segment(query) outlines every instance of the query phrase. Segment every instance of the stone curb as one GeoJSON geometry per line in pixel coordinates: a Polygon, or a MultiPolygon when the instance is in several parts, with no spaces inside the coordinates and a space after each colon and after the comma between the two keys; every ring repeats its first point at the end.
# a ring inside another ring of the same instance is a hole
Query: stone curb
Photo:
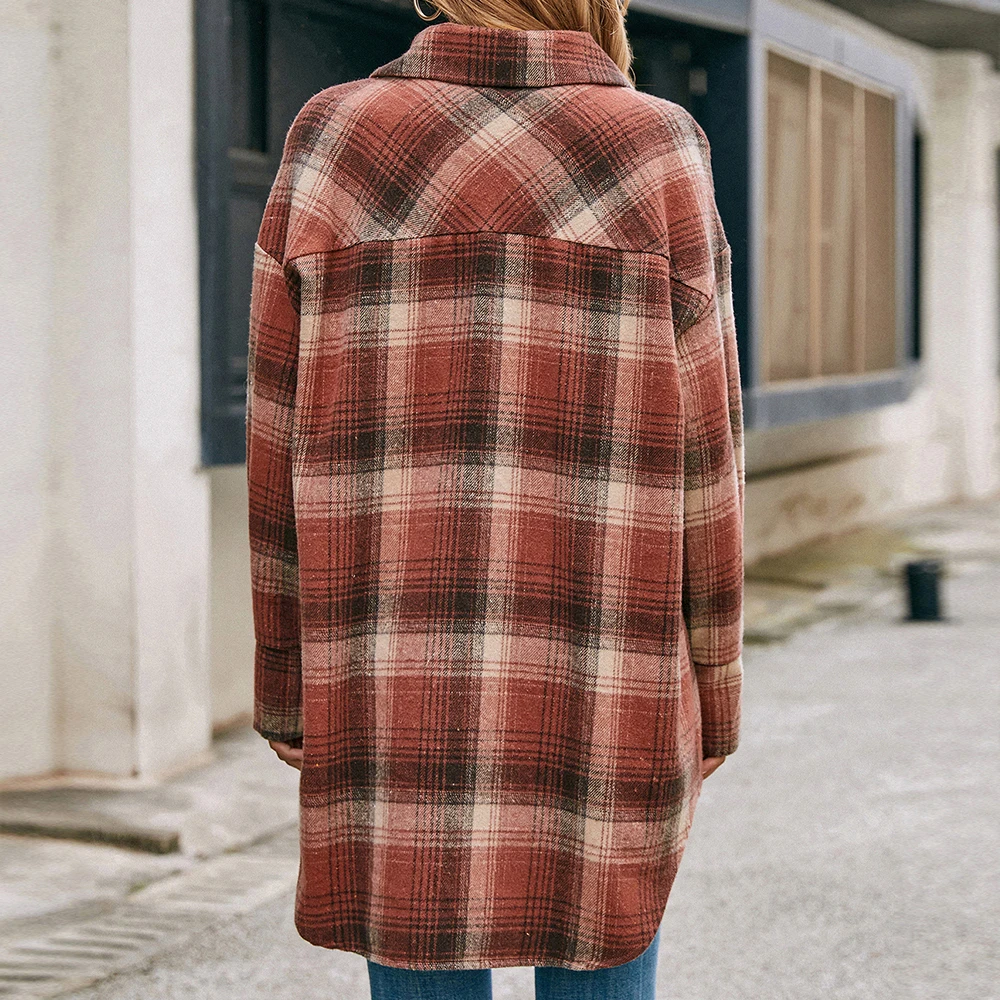
{"type": "Polygon", "coordinates": [[[154,786],[138,789],[93,789],[71,786],[32,790],[10,789],[0,792],[0,833],[61,839],[109,845],[155,854],[181,853],[188,857],[205,858],[252,844],[298,820],[298,783],[293,771],[280,763],[257,734],[247,729],[228,733],[216,741],[216,759],[208,764],[154,786]]]}
{"type": "Polygon", "coordinates": [[[180,830],[148,828],[116,823],[106,817],[62,816],[14,810],[0,810],[0,833],[14,835],[71,840],[78,842],[104,844],[160,855],[179,852],[181,848],[180,830]]]}

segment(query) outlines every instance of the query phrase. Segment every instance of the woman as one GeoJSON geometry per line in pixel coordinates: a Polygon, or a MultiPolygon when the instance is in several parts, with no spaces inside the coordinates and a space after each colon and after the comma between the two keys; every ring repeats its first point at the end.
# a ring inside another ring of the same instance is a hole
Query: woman
{"type": "Polygon", "coordinates": [[[659,926],[704,779],[738,746],[742,669],[743,425],[726,237],[714,201],[708,142],[686,110],[634,88],[622,9],[615,0],[440,0],[448,19],[422,29],[405,53],[362,79],[331,87],[307,102],[290,131],[256,246],[249,358],[247,444],[256,658],[255,727],[301,775],[301,862],[294,920],[306,941],[366,956],[374,997],[487,997],[494,966],[536,966],[537,997],[653,997],[659,926]]]}

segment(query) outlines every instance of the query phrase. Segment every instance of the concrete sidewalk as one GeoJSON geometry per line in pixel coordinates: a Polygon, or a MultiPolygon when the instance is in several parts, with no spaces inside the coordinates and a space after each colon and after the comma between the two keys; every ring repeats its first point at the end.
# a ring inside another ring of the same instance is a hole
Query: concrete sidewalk
{"type": "MultiPolygon", "coordinates": [[[[998,914],[990,879],[997,860],[997,711],[1000,693],[1000,501],[936,509],[783,556],[748,569],[745,725],[741,750],[706,783],[688,850],[665,916],[659,995],[668,998],[925,998],[991,1000],[1000,975],[991,941],[998,914]],[[944,623],[906,623],[898,570],[903,560],[928,553],[945,559],[944,623]]],[[[84,997],[245,997],[277,983],[295,996],[366,998],[363,961],[356,956],[322,952],[299,941],[289,920],[294,867],[295,774],[276,761],[256,734],[242,733],[224,739],[218,763],[137,798],[104,799],[99,809],[122,825],[133,819],[180,834],[181,853],[159,856],[112,847],[5,836],[0,843],[0,941],[9,951],[0,961],[0,995],[56,995],[71,978],[22,983],[20,994],[3,993],[4,969],[16,940],[30,936],[51,952],[51,936],[122,934],[128,920],[159,920],[180,899],[206,901],[192,919],[149,944],[90,966],[91,980],[123,968],[116,977],[73,995],[84,997]],[[268,891],[249,892],[254,881],[268,891]]],[[[530,970],[508,970],[496,973],[496,997],[530,997],[530,970]]],[[[76,790],[67,810],[95,812],[95,800],[76,790]]],[[[14,963],[24,976],[32,973],[22,954],[14,963]]]]}

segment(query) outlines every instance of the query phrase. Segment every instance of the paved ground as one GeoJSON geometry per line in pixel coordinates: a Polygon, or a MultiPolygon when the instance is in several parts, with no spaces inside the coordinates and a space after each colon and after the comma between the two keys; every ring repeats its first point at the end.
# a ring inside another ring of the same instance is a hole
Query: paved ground
{"type": "MultiPolygon", "coordinates": [[[[995,882],[1000,860],[1000,797],[997,793],[1000,690],[1000,503],[932,512],[908,520],[903,536],[921,552],[939,551],[948,558],[943,598],[947,622],[905,623],[902,593],[885,583],[900,548],[890,525],[859,543],[868,563],[838,546],[817,547],[806,557],[759,567],[755,593],[770,606],[771,624],[759,616],[756,637],[781,641],[747,645],[744,736],[740,749],[705,785],[689,844],[665,917],[659,971],[659,1000],[1000,1000],[1000,967],[995,940],[1000,914],[995,882]]],[[[212,803],[223,824],[189,834],[181,810],[177,814],[182,843],[230,846],[207,861],[195,851],[159,857],[109,847],[0,837],[0,946],[29,934],[49,941],[20,956],[22,988],[0,968],[0,996],[28,996],[47,987],[24,970],[40,955],[55,968],[68,952],[100,954],[99,941],[149,940],[149,958],[140,950],[124,955],[132,968],[66,995],[85,1000],[241,1000],[262,994],[340,1000],[368,1000],[365,966],[361,957],[316,949],[298,939],[290,920],[295,854],[295,829],[276,827],[248,846],[233,808],[219,798],[227,785],[241,800],[253,774],[263,775],[271,796],[287,795],[262,742],[235,735],[224,745],[219,765],[176,785],[194,805],[212,803]]],[[[528,1000],[532,995],[530,969],[495,972],[496,1000],[528,1000]]]]}

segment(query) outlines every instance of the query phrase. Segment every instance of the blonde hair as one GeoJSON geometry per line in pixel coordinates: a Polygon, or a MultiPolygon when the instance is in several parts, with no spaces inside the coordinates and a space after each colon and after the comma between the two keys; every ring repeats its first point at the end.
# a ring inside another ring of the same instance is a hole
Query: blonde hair
{"type": "Polygon", "coordinates": [[[432,0],[434,6],[449,20],[466,24],[523,29],[562,29],[587,31],[614,61],[635,87],[635,80],[632,66],[633,54],[625,29],[624,16],[629,0],[432,0]]]}

